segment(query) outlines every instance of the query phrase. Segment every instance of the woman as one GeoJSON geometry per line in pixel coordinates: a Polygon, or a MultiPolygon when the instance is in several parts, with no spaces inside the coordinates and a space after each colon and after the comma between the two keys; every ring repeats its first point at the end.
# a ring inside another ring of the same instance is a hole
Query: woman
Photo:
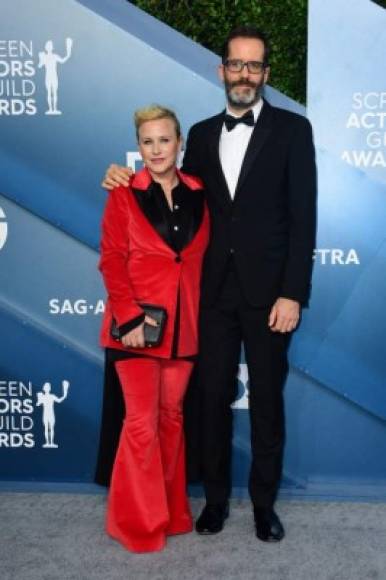
{"type": "Polygon", "coordinates": [[[209,220],[200,179],[181,173],[175,166],[182,142],[179,122],[173,112],[158,105],[136,111],[135,120],[139,148],[145,167],[131,178],[129,188],[119,187],[110,192],[103,217],[100,267],[108,293],[108,299],[101,332],[101,344],[107,348],[108,359],[114,361],[122,389],[126,412],[112,475],[107,510],[107,532],[131,551],[144,552],[163,549],[168,535],[191,532],[192,520],[186,492],[182,404],[197,348],[197,319],[202,258],[208,242],[209,220]],[[144,324],[155,326],[155,321],[145,313],[141,305],[146,303],[165,308],[167,316],[161,344],[150,349],[144,345],[144,324]],[[111,335],[112,323],[118,328],[119,341],[111,335]]]}

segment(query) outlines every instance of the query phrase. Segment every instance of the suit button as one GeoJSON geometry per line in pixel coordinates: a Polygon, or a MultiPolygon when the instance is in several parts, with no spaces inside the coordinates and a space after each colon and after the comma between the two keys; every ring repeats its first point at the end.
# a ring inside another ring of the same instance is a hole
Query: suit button
{"type": "Polygon", "coordinates": [[[182,258],[180,256],[176,256],[175,258],[175,262],[178,263],[182,262],[182,258]]]}

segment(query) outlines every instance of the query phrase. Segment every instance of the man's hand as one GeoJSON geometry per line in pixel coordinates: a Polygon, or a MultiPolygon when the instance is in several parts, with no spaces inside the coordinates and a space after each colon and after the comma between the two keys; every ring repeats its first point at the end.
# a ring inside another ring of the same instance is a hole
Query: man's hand
{"type": "Polygon", "coordinates": [[[121,185],[127,187],[129,184],[129,178],[133,175],[134,171],[131,167],[127,167],[121,166],[115,164],[111,164],[107,170],[107,171],[102,182],[102,187],[108,190],[111,190],[121,185]]]}
{"type": "Polygon", "coordinates": [[[300,306],[299,302],[285,298],[278,298],[272,308],[269,317],[268,324],[272,331],[277,332],[285,333],[293,331],[296,327],[299,321],[300,315],[300,306]]]}
{"type": "Polygon", "coordinates": [[[121,338],[121,343],[126,347],[138,348],[142,348],[145,346],[144,339],[144,323],[148,324],[152,326],[158,326],[158,323],[152,318],[146,315],[144,322],[126,334],[121,338]]]}

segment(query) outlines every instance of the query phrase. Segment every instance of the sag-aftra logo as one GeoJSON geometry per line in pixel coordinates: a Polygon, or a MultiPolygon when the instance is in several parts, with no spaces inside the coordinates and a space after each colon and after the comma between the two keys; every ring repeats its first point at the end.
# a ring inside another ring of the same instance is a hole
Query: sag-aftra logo
{"type": "Polygon", "coordinates": [[[45,108],[40,111],[47,115],[62,115],[62,107],[60,101],[60,89],[61,68],[70,58],[72,54],[73,42],[71,38],[66,38],[64,49],[57,48],[51,39],[43,42],[41,46],[35,47],[34,41],[12,40],[0,40],[0,115],[7,116],[34,115],[40,112],[36,96],[38,86],[45,86],[45,108]]]}

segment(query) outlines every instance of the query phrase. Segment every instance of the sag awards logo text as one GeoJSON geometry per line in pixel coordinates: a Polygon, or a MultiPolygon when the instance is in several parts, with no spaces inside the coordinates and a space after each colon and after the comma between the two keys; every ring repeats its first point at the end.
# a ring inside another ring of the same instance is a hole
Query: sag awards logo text
{"type": "Polygon", "coordinates": [[[0,448],[34,448],[36,444],[36,434],[39,430],[42,436],[38,439],[43,439],[42,448],[58,448],[58,444],[55,438],[56,406],[61,403],[67,398],[70,384],[68,380],[63,380],[61,397],[53,393],[51,383],[47,382],[35,393],[31,382],[25,383],[18,381],[0,381],[0,448]]]}
{"type": "Polygon", "coordinates": [[[65,50],[62,54],[56,49],[52,40],[47,40],[43,46],[36,47],[32,41],[10,40],[0,40],[0,115],[12,116],[21,115],[35,115],[38,111],[38,105],[36,99],[36,93],[37,83],[44,83],[46,94],[46,107],[44,111],[46,115],[62,115],[59,103],[59,85],[60,67],[71,57],[73,41],[69,37],[65,41],[65,50]]]}
{"type": "Polygon", "coordinates": [[[363,168],[375,168],[379,167],[386,168],[386,92],[355,92],[352,97],[352,109],[347,118],[346,123],[346,128],[351,131],[360,131],[363,136],[363,144],[361,148],[350,150],[344,150],[341,156],[342,160],[353,166],[363,168]]]}

